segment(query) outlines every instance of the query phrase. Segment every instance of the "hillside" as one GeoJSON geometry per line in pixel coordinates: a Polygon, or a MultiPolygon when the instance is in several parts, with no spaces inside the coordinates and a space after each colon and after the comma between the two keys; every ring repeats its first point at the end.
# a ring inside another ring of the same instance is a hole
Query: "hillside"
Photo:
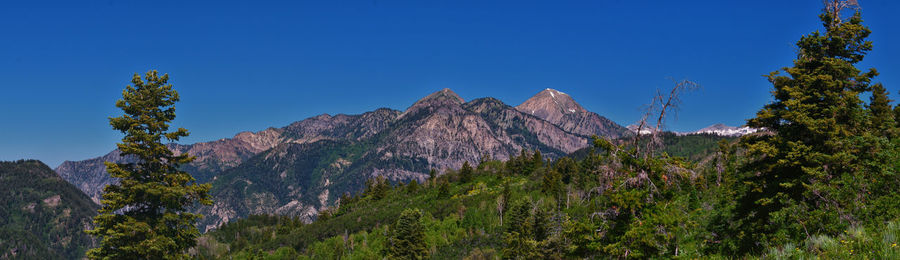
{"type": "MultiPolygon", "coordinates": [[[[598,156],[579,160],[561,158],[548,165],[540,154],[524,153],[506,160],[483,161],[468,169],[448,171],[438,177],[394,185],[376,180],[368,181],[364,192],[355,196],[342,196],[338,206],[322,212],[314,223],[305,224],[297,218],[270,216],[254,216],[225,225],[201,238],[197,256],[202,259],[233,258],[238,259],[267,256],[277,259],[295,259],[379,258],[387,254],[396,225],[395,221],[408,209],[419,209],[423,212],[422,223],[429,257],[437,259],[487,258],[519,256],[524,253],[531,254],[531,258],[582,258],[599,257],[613,253],[624,254],[614,247],[603,247],[599,242],[612,245],[630,240],[631,232],[649,233],[640,229],[636,221],[658,223],[671,236],[684,238],[685,242],[662,240],[663,248],[645,247],[643,257],[668,255],[664,248],[689,245],[695,246],[679,249],[681,254],[694,257],[704,255],[695,247],[714,234],[697,234],[687,226],[702,225],[718,212],[691,210],[709,203],[720,204],[718,197],[727,196],[720,186],[710,185],[700,190],[681,186],[691,182],[713,184],[716,178],[705,178],[716,173],[705,168],[686,168],[693,173],[665,180],[653,179],[666,187],[664,198],[648,199],[642,211],[663,213],[675,219],[667,220],[608,210],[640,202],[618,201],[643,188],[624,188],[613,185],[629,175],[593,174],[613,165],[614,156],[607,156],[602,145],[597,145],[598,156]],[[597,191],[596,187],[608,187],[597,191]]],[[[677,160],[658,159],[670,163],[681,163],[677,160]]],[[[636,245],[627,245],[622,248],[643,248],[636,245]]],[[[624,166],[621,171],[634,170],[624,166]]]]}
{"type": "Polygon", "coordinates": [[[241,165],[221,173],[213,183],[213,197],[218,199],[213,207],[200,210],[207,216],[201,223],[201,228],[212,228],[231,220],[255,214],[277,214],[301,217],[305,221],[312,221],[320,210],[332,205],[343,193],[356,193],[363,188],[366,179],[382,176],[391,182],[424,181],[430,169],[442,170],[460,168],[464,162],[477,162],[483,157],[505,159],[523,150],[539,150],[550,158],[558,158],[588,145],[590,138],[568,132],[549,122],[519,111],[493,98],[484,98],[465,102],[450,90],[445,89],[434,93],[416,102],[378,133],[366,138],[335,140],[323,140],[310,143],[294,143],[281,145],[252,158],[241,165]]]}
{"type": "Polygon", "coordinates": [[[51,169],[39,161],[0,162],[0,259],[76,259],[82,257],[87,249],[94,245],[94,240],[83,231],[91,226],[91,219],[97,212],[98,206],[87,196],[71,184],[62,179],[51,169]]]}

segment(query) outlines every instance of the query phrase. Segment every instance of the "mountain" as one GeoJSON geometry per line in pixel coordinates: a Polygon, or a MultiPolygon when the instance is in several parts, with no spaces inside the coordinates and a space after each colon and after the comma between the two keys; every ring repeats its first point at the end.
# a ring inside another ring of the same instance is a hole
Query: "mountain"
{"type": "Polygon", "coordinates": [[[322,210],[331,205],[344,193],[355,193],[363,188],[366,180],[378,176],[384,176],[392,182],[403,182],[413,179],[423,183],[430,169],[457,169],[466,161],[476,163],[483,157],[506,159],[522,150],[538,150],[548,157],[559,157],[590,145],[588,137],[569,132],[543,119],[522,112],[493,98],[482,98],[466,102],[449,89],[444,89],[419,100],[387,124],[385,128],[370,137],[338,140],[324,140],[308,143],[288,143],[259,154],[237,167],[226,171],[214,182],[212,194],[216,201],[214,206],[200,211],[207,216],[201,223],[202,228],[213,228],[234,219],[256,214],[277,214],[298,216],[309,222],[322,210]]]}
{"type": "MultiPolygon", "coordinates": [[[[210,142],[206,142],[187,145],[170,144],[169,148],[177,154],[188,153],[196,157],[195,161],[185,167],[199,182],[206,182],[212,179],[215,174],[229,168],[234,167],[255,154],[272,148],[277,144],[288,140],[283,134],[284,130],[272,128],[257,132],[242,132],[229,139],[222,139],[210,142]]],[[[65,161],[54,170],[64,179],[75,185],[85,193],[90,196],[95,203],[99,203],[101,193],[105,186],[116,181],[106,173],[105,161],[121,163],[128,162],[128,158],[123,158],[118,150],[113,151],[101,157],[80,161],[65,161]]]]}
{"type": "Polygon", "coordinates": [[[0,162],[0,259],[80,259],[87,249],[95,245],[95,241],[83,231],[91,227],[93,218],[99,206],[77,188],[64,180],[51,169],[40,161],[27,160],[12,162],[0,162]]]}
{"type": "Polygon", "coordinates": [[[715,124],[708,127],[699,130],[694,132],[683,133],[679,133],[680,135],[699,134],[709,134],[721,136],[737,137],[754,133],[758,131],[758,129],[751,128],[746,126],[742,127],[733,127],[727,126],[723,124],[715,124]]]}
{"type": "MultiPolygon", "coordinates": [[[[310,220],[346,192],[354,193],[361,189],[367,179],[382,175],[394,182],[425,179],[430,169],[457,169],[466,161],[476,163],[483,157],[506,159],[522,150],[538,150],[550,158],[562,156],[588,146],[591,134],[615,138],[626,132],[624,128],[594,113],[586,111],[564,93],[543,91],[518,107],[512,107],[494,98],[481,98],[467,102],[451,90],[443,89],[420,99],[403,111],[384,108],[356,115],[319,115],[279,128],[272,128],[256,133],[245,132],[228,139],[188,145],[169,145],[177,153],[186,152],[198,156],[198,160],[184,167],[202,182],[212,182],[215,205],[197,210],[207,216],[202,222],[202,228],[211,228],[234,219],[254,214],[281,214],[297,216],[310,220]],[[547,95],[551,97],[563,95],[556,102],[545,100],[547,95]],[[525,108],[535,110],[535,114],[522,112],[525,108]],[[565,114],[553,114],[560,111],[576,111],[565,114]],[[557,102],[568,105],[557,107],[557,102]]],[[[103,161],[127,162],[114,151],[106,156],[78,162],[65,162],[56,171],[96,199],[105,185],[115,181],[105,175],[103,161]]]]}
{"type": "Polygon", "coordinates": [[[636,133],[640,131],[640,135],[644,135],[653,133],[656,130],[653,128],[645,125],[642,129],[640,125],[633,124],[627,126],[628,131],[632,133],[636,133]]]}
{"type": "MultiPolygon", "coordinates": [[[[689,135],[695,135],[704,134],[721,136],[730,137],[738,137],[758,132],[760,130],[745,126],[743,127],[733,127],[727,126],[723,124],[715,124],[704,128],[697,131],[689,132],[675,132],[675,134],[680,136],[689,135]]],[[[628,125],[627,128],[629,132],[633,133],[637,132],[638,126],[636,125],[628,125]]],[[[652,133],[653,129],[645,126],[645,128],[641,130],[641,134],[648,134],[652,133]]]]}
{"type": "Polygon", "coordinates": [[[587,136],[597,135],[599,136],[617,138],[628,132],[628,130],[612,121],[593,112],[588,111],[578,104],[572,97],[565,93],[549,88],[540,92],[516,107],[519,111],[533,115],[552,123],[570,132],[587,136]]]}

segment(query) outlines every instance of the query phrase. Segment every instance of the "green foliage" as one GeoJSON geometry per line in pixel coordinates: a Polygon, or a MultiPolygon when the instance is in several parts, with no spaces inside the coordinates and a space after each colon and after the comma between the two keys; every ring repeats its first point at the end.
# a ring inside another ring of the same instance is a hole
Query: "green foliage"
{"type": "Polygon", "coordinates": [[[393,235],[389,243],[390,245],[387,254],[391,259],[423,259],[428,257],[427,245],[425,239],[424,226],[421,219],[422,215],[421,210],[415,209],[408,209],[403,211],[395,224],[390,228],[393,235]]]}
{"type": "Polygon", "coordinates": [[[862,227],[853,227],[834,236],[822,235],[815,235],[798,244],[789,243],[775,247],[768,247],[764,253],[765,258],[787,259],[900,259],[900,226],[895,222],[891,222],[884,225],[879,225],[879,229],[869,230],[862,227]]]}
{"type": "Polygon", "coordinates": [[[366,184],[366,188],[364,192],[366,195],[371,197],[376,200],[379,200],[385,197],[387,193],[391,187],[384,176],[379,176],[375,178],[367,180],[366,184]]]}
{"type": "Polygon", "coordinates": [[[460,182],[467,183],[465,182],[470,182],[472,179],[474,174],[474,170],[471,166],[468,161],[465,161],[460,169],[459,174],[460,182]]]}
{"type": "Polygon", "coordinates": [[[95,259],[137,259],[141,258],[156,259],[185,258],[187,249],[195,245],[199,232],[194,224],[201,215],[186,212],[196,203],[211,204],[208,194],[209,185],[196,183],[194,177],[179,168],[195,159],[187,154],[175,155],[162,141],[163,137],[169,141],[176,141],[188,135],[188,130],[181,128],[169,133],[169,124],[175,117],[174,105],[179,99],[179,95],[168,82],[168,75],[158,76],[157,71],[149,71],[143,79],[136,73],[132,80],[133,86],[128,85],[115,105],[126,113],[120,117],[110,118],[110,123],[114,129],[126,135],[117,146],[124,156],[132,156],[137,159],[137,163],[105,163],[111,176],[119,179],[119,183],[106,186],[104,190],[102,206],[94,220],[96,227],[86,232],[101,239],[100,247],[88,251],[88,257],[95,259]]]}
{"type": "Polygon", "coordinates": [[[91,219],[99,207],[91,201],[89,197],[57,175],[54,171],[41,162],[33,160],[22,160],[13,162],[0,162],[0,259],[83,259],[85,251],[96,242],[82,230],[91,225],[91,219]]]}
{"type": "MultiPolygon", "coordinates": [[[[761,245],[774,245],[794,243],[815,234],[836,234],[852,226],[873,224],[868,217],[883,207],[870,207],[873,203],[894,197],[893,192],[884,191],[899,184],[896,173],[896,146],[890,137],[895,130],[886,92],[880,85],[870,86],[871,79],[878,74],[874,69],[864,72],[855,67],[872,48],[872,42],[865,40],[871,31],[862,24],[860,13],[855,13],[845,20],[838,9],[829,6],[820,17],[826,30],[824,34],[817,32],[802,37],[797,44],[800,50],[792,68],[784,68],[785,75],[774,72],[767,77],[773,85],[774,102],[767,105],[748,121],[748,126],[767,129],[770,133],[745,137],[741,142],[754,160],[744,165],[743,172],[747,173],[740,182],[744,187],[736,211],[733,234],[740,242],[737,246],[738,252],[750,252],[758,250],[761,245]],[[860,98],[860,94],[874,90],[872,102],[866,109],[860,98]]],[[[890,212],[884,217],[890,219],[898,216],[895,210],[890,212]]]]}

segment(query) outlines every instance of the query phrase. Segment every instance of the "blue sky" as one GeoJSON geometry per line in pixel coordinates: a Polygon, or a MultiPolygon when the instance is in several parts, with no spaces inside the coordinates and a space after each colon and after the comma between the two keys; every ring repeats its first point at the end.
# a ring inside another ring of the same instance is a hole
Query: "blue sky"
{"type": "MultiPolygon", "coordinates": [[[[107,117],[122,114],[113,106],[133,73],[156,69],[171,76],[171,81],[182,96],[175,125],[191,130],[187,143],[232,137],[236,132],[282,126],[317,114],[360,113],[383,107],[403,110],[418,99],[442,88],[451,88],[467,100],[490,95],[515,106],[546,87],[569,93],[585,107],[624,125],[633,123],[655,89],[671,87],[671,79],[692,79],[702,84],[704,89],[687,95],[678,117],[670,120],[670,129],[679,131],[694,130],[715,123],[741,125],[769,100],[770,85],[761,75],[791,64],[799,36],[821,28],[816,16],[821,8],[821,0],[765,1],[661,1],[632,0],[578,1],[406,1],[384,0],[293,1],[275,2],[251,1],[13,1],[2,3],[0,17],[0,161],[28,158],[41,159],[53,167],[65,160],[80,160],[101,155],[113,149],[121,135],[109,127],[107,117]]],[[[900,46],[900,2],[885,0],[861,0],[863,14],[876,46],[860,67],[875,67],[883,74],[878,79],[894,94],[900,90],[900,54],[895,46],[900,46]]]]}

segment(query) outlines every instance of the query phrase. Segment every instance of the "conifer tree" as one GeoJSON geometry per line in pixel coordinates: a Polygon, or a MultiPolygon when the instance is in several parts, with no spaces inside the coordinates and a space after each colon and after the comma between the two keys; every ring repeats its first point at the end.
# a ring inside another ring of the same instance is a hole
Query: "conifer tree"
{"type": "Polygon", "coordinates": [[[433,167],[429,172],[429,180],[428,178],[429,183],[433,182],[436,177],[438,176],[437,172],[433,167]]]}
{"type": "Polygon", "coordinates": [[[543,172],[542,180],[541,191],[545,194],[550,196],[556,199],[562,191],[562,185],[561,181],[562,177],[559,172],[554,169],[548,169],[543,172]]]}
{"type": "Polygon", "coordinates": [[[742,143],[756,160],[746,165],[747,176],[743,181],[747,186],[737,208],[737,214],[740,231],[736,234],[741,242],[738,246],[741,251],[751,250],[765,244],[780,244],[795,241],[816,233],[834,234],[852,225],[857,225],[869,198],[866,192],[873,191],[869,185],[880,178],[866,167],[866,152],[881,150],[870,146],[877,143],[860,139],[867,130],[866,111],[859,95],[871,90],[870,82],[878,73],[873,69],[863,72],[855,67],[872,48],[872,42],[865,40],[871,31],[864,26],[859,11],[845,19],[840,10],[848,4],[842,1],[830,0],[820,18],[826,30],[824,34],[816,32],[802,37],[797,44],[799,51],[792,67],[783,69],[786,74],[772,73],[767,77],[773,85],[774,101],[766,106],[747,122],[750,127],[765,129],[772,134],[751,135],[744,138],[742,143]]]}
{"type": "Polygon", "coordinates": [[[379,200],[385,197],[390,189],[391,188],[388,182],[384,176],[377,176],[376,178],[370,179],[366,181],[366,188],[364,192],[375,200],[379,200]]]}
{"type": "Polygon", "coordinates": [[[578,165],[574,160],[568,157],[562,157],[556,161],[553,168],[560,173],[563,182],[567,184],[572,182],[574,177],[579,170],[578,165]]]}
{"type": "Polygon", "coordinates": [[[462,166],[459,173],[461,183],[466,183],[472,181],[474,172],[474,170],[471,166],[468,161],[465,161],[462,166]]]}
{"type": "Polygon", "coordinates": [[[531,165],[531,170],[532,172],[543,167],[544,161],[543,162],[543,157],[540,151],[539,150],[535,150],[532,156],[531,161],[532,167],[531,165]]]}
{"type": "Polygon", "coordinates": [[[450,196],[450,187],[449,183],[450,182],[445,179],[438,181],[438,198],[446,198],[450,196]]]}
{"type": "Polygon", "coordinates": [[[893,108],[893,114],[895,119],[896,127],[900,128],[900,104],[899,104],[893,108]]]}
{"type": "Polygon", "coordinates": [[[425,238],[425,227],[421,220],[423,213],[418,209],[406,209],[401,214],[395,225],[391,227],[393,235],[390,244],[388,254],[391,259],[424,259],[428,257],[428,247],[425,238]]]}
{"type": "Polygon", "coordinates": [[[515,202],[510,208],[508,212],[507,220],[507,224],[506,233],[512,233],[514,232],[524,236],[531,236],[531,229],[528,220],[531,216],[531,212],[530,211],[531,207],[529,199],[520,199],[515,202]]]}
{"type": "Polygon", "coordinates": [[[115,105],[126,113],[120,117],[110,118],[110,126],[126,135],[117,146],[122,155],[136,160],[132,163],[105,163],[110,176],[119,179],[119,183],[105,186],[102,202],[103,206],[94,220],[96,227],[86,232],[101,239],[100,246],[89,251],[87,256],[92,259],[176,259],[187,258],[186,250],[194,246],[200,233],[194,224],[202,215],[185,212],[197,203],[212,204],[208,195],[209,185],[196,183],[194,178],[187,172],[180,170],[180,166],[192,161],[194,157],[184,153],[176,155],[163,143],[163,139],[174,142],[190,134],[183,127],[169,133],[170,122],[175,119],[175,104],[179,99],[179,95],[168,82],[168,75],[158,76],[157,71],[153,70],[146,73],[143,79],[136,73],[132,80],[133,86],[128,85],[115,105]]]}
{"type": "Polygon", "coordinates": [[[895,134],[896,124],[894,116],[890,103],[891,101],[888,96],[889,94],[881,83],[872,85],[872,94],[869,105],[869,109],[871,116],[872,129],[885,136],[892,136],[895,134]]]}
{"type": "Polygon", "coordinates": [[[407,184],[406,188],[406,192],[409,194],[413,194],[417,192],[419,188],[419,185],[417,180],[413,179],[407,184]]]}

